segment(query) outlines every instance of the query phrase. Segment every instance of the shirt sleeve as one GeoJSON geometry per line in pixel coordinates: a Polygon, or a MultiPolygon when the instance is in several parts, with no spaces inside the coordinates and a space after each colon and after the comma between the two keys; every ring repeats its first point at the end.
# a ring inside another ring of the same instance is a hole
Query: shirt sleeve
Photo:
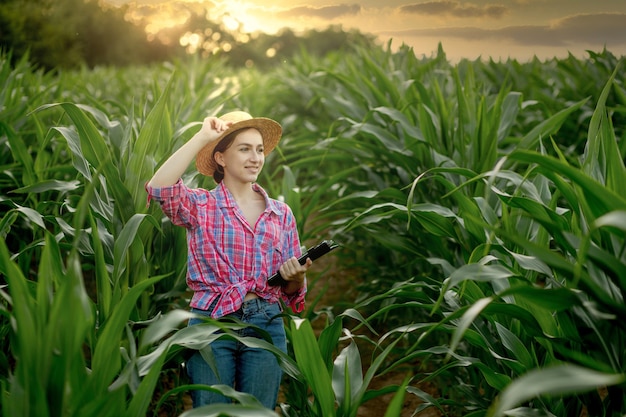
{"type": "Polygon", "coordinates": [[[151,187],[147,183],[145,187],[148,194],[148,201],[153,200],[157,201],[160,205],[163,212],[175,225],[182,226],[188,228],[195,226],[197,222],[196,217],[196,204],[194,203],[195,197],[191,190],[184,185],[181,178],[176,183],[170,186],[158,187],[151,187]]]}
{"type": "Polygon", "coordinates": [[[303,311],[305,306],[305,297],[307,289],[306,277],[303,287],[301,288],[293,294],[290,295],[283,292],[282,298],[286,305],[288,305],[294,312],[299,313],[303,311]]]}
{"type": "MultiPolygon", "coordinates": [[[[286,259],[290,258],[293,256],[300,257],[302,253],[295,217],[290,208],[286,205],[284,225],[283,229],[285,233],[285,238],[283,242],[283,253],[287,254],[286,259]]],[[[305,277],[304,285],[299,290],[292,294],[288,294],[281,290],[282,299],[294,312],[298,313],[304,310],[305,304],[305,298],[307,291],[307,281],[305,277]]]]}

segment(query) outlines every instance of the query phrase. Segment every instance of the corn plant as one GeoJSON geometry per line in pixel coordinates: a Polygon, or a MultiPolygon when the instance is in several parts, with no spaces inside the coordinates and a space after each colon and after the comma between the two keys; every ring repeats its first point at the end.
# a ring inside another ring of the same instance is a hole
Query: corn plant
{"type": "MultiPolygon", "coordinates": [[[[564,415],[580,414],[585,408],[601,415],[624,413],[623,324],[617,319],[626,313],[623,307],[623,199],[616,191],[624,179],[624,166],[605,104],[607,96],[615,81],[612,76],[600,97],[591,120],[582,167],[572,166],[553,140],[553,150],[556,157],[548,155],[540,139],[556,133],[559,126],[583,105],[582,101],[544,121],[518,141],[518,148],[495,163],[493,169],[478,163],[480,169],[470,170],[457,165],[467,160],[457,160],[426,171],[412,182],[405,206],[387,201],[372,205],[348,223],[348,228],[357,226],[390,240],[396,250],[425,259],[444,273],[441,291],[409,283],[387,294],[390,307],[377,311],[370,319],[392,310],[407,311],[406,301],[416,299],[412,306],[429,310],[439,321],[399,327],[395,332],[411,330],[413,343],[398,364],[415,357],[436,362],[427,378],[450,379],[453,389],[442,388],[442,397],[453,401],[458,409],[476,408],[475,415],[531,414],[538,411],[564,415]],[[443,184],[448,191],[443,197],[450,205],[419,202],[424,194],[417,192],[423,183],[432,181],[443,184]],[[406,218],[405,230],[392,237],[382,231],[406,218]],[[450,340],[437,350],[423,344],[441,341],[440,332],[449,333],[450,340]],[[446,244],[418,244],[425,234],[446,244]],[[423,302],[425,289],[431,298],[423,302]]],[[[443,408],[444,400],[431,400],[429,404],[443,408]]],[[[486,126],[504,126],[497,121],[485,121],[486,126]]],[[[370,194],[383,200],[391,193],[370,194]]]]}
{"type": "MultiPolygon", "coordinates": [[[[346,310],[311,299],[306,317],[285,316],[290,342],[290,355],[275,352],[287,376],[283,415],[355,416],[358,409],[385,393],[395,393],[386,415],[398,415],[407,394],[423,401],[415,413],[431,408],[441,415],[623,415],[624,398],[623,257],[624,225],[623,176],[625,93],[618,60],[606,50],[583,61],[573,58],[531,63],[464,61],[452,66],[441,48],[435,57],[419,59],[406,47],[394,52],[389,48],[361,49],[314,59],[306,53],[272,72],[240,72],[195,58],[179,63],[124,69],[103,68],[43,74],[31,68],[25,60],[12,69],[4,57],[0,61],[0,144],[2,148],[0,185],[3,298],[0,332],[4,337],[0,360],[3,415],[143,415],[157,411],[152,403],[157,376],[189,349],[204,349],[220,329],[234,338],[231,328],[211,322],[192,330],[182,326],[186,318],[184,231],[171,225],[155,205],[147,206],[143,186],[157,166],[190,136],[204,116],[238,108],[279,119],[285,131],[280,145],[267,161],[260,182],[273,195],[292,205],[304,243],[331,237],[343,244],[335,265],[353,272],[359,299],[345,301],[346,310]],[[369,388],[373,379],[409,369],[405,383],[375,391],[369,388]],[[64,327],[66,305],[80,313],[75,326],[64,327]],[[317,337],[310,323],[326,314],[330,317],[317,337]],[[422,382],[438,386],[436,397],[423,391],[422,382]]],[[[239,404],[186,412],[190,416],[202,414],[263,415],[254,400],[224,387],[191,387],[183,383],[156,403],[190,389],[220,390],[239,404]]],[[[191,185],[213,187],[212,181],[189,171],[183,179],[191,185]]],[[[271,350],[264,340],[241,340],[271,350]]]]}
{"type": "MultiPolygon", "coordinates": [[[[124,296],[105,323],[99,322],[94,304],[86,293],[77,244],[67,257],[62,256],[60,248],[54,236],[46,232],[36,282],[29,281],[12,258],[3,239],[0,243],[1,271],[8,284],[2,292],[3,304],[2,313],[10,322],[10,348],[15,364],[8,379],[3,381],[2,413],[6,416],[21,415],[125,415],[134,416],[144,414],[150,403],[150,396],[160,372],[161,360],[141,382],[130,378],[132,372],[122,373],[122,335],[134,310],[136,301],[147,288],[157,282],[161,277],[152,278],[136,286],[124,296]],[[129,399],[129,388],[135,396],[129,399]]],[[[77,212],[75,228],[80,229],[80,225],[89,215],[87,194],[77,212]]],[[[132,353],[134,341],[132,335],[127,346],[132,353]]],[[[131,352],[128,366],[131,371],[134,360],[131,352]]]]}
{"type": "MultiPolygon", "coordinates": [[[[375,392],[369,389],[370,384],[381,369],[398,342],[397,339],[388,344],[378,343],[365,336],[352,335],[343,327],[345,318],[353,318],[366,327],[367,323],[357,310],[349,309],[336,317],[324,327],[317,339],[308,319],[290,316],[288,337],[298,371],[287,384],[289,402],[281,405],[282,414],[286,417],[305,416],[356,416],[360,408],[368,401],[387,392],[375,392]],[[376,354],[364,375],[361,354],[357,338],[375,347],[376,354]],[[343,331],[349,336],[342,338],[343,331]]],[[[392,416],[401,414],[405,385],[396,390],[395,398],[387,408],[386,415],[392,416]]],[[[369,330],[375,333],[371,326],[369,330]]]]}

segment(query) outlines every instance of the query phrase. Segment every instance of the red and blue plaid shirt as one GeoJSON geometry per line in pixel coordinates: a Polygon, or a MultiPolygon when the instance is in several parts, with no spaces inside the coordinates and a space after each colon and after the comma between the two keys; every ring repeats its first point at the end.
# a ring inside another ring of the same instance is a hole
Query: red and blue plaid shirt
{"type": "Polygon", "coordinates": [[[145,186],[150,198],[159,201],[163,211],[175,225],[187,228],[188,258],[187,284],[194,293],[189,306],[205,311],[217,300],[211,315],[216,319],[239,309],[247,293],[251,292],[270,302],[278,302],[281,297],[294,311],[299,312],[303,310],[306,286],[292,295],[285,294],[280,287],[272,287],[267,284],[268,277],[275,273],[284,262],[293,256],[299,257],[302,253],[294,215],[287,204],[269,198],[265,190],[256,183],[252,187],[265,198],[266,208],[254,226],[249,224],[227,188],[221,182],[214,190],[190,189],[180,179],[175,185],[164,187],[145,186]]]}

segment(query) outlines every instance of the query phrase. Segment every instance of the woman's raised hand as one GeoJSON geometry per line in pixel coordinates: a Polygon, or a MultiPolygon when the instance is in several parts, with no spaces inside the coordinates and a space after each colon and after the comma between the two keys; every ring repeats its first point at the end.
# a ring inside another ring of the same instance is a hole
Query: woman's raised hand
{"type": "Polygon", "coordinates": [[[171,186],[177,182],[198,152],[209,143],[214,141],[233,124],[231,122],[227,122],[212,116],[204,119],[201,129],[186,143],[169,157],[154,174],[148,185],[155,187],[171,186]]]}
{"type": "Polygon", "coordinates": [[[204,119],[202,126],[200,130],[197,135],[201,138],[204,143],[209,143],[215,140],[225,131],[232,125],[232,122],[227,122],[217,117],[213,116],[209,116],[204,119]]]}

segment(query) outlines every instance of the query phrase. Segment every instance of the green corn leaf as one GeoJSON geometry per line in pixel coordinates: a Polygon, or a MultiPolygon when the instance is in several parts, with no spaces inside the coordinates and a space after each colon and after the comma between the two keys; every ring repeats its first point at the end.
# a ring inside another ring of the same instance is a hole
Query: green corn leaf
{"type": "Polygon", "coordinates": [[[23,214],[30,221],[43,229],[47,228],[46,227],[44,221],[44,217],[37,211],[31,208],[27,207],[18,206],[14,210],[23,214]]]}
{"type": "Polygon", "coordinates": [[[415,411],[418,412],[422,411],[431,406],[436,407],[443,414],[445,414],[445,410],[439,403],[439,401],[430,394],[418,388],[409,385],[406,389],[407,392],[419,398],[423,403],[422,405],[418,407],[415,411]]]}
{"type": "Polygon", "coordinates": [[[78,161],[83,161],[79,168],[87,181],[91,181],[91,175],[87,165],[89,164],[95,169],[102,172],[106,179],[107,186],[117,202],[115,206],[122,221],[129,219],[134,212],[134,205],[132,197],[122,180],[120,167],[115,166],[112,155],[106,142],[92,121],[80,106],[72,103],[56,103],[41,106],[35,111],[41,111],[60,106],[68,115],[76,127],[76,134],[70,129],[60,127],[56,128],[65,138],[78,161]]]}
{"type": "Polygon", "coordinates": [[[93,416],[97,415],[101,417],[118,417],[123,415],[127,408],[127,392],[123,390],[108,391],[105,395],[93,396],[81,404],[74,404],[76,416],[93,416]]]}
{"type": "Polygon", "coordinates": [[[296,361],[305,379],[306,383],[310,386],[315,399],[314,403],[320,414],[329,417],[335,416],[335,398],[332,389],[332,381],[325,365],[317,342],[310,324],[307,320],[297,318],[292,321],[290,326],[291,330],[293,347],[296,361]]]}
{"type": "Polygon", "coordinates": [[[324,328],[320,334],[318,341],[319,348],[324,362],[329,373],[332,371],[333,363],[332,357],[336,349],[339,342],[339,337],[341,336],[343,328],[343,320],[341,316],[337,316],[332,323],[324,328]]]}
{"type": "Polygon", "coordinates": [[[507,375],[496,370],[482,363],[479,362],[472,365],[479,369],[485,380],[490,386],[498,390],[502,390],[511,382],[511,378],[507,375]]]}
{"type": "Polygon", "coordinates": [[[80,182],[76,180],[70,181],[46,180],[13,190],[12,192],[17,193],[41,193],[49,191],[59,191],[65,193],[77,190],[80,186],[80,182]]]}
{"type": "Polygon", "coordinates": [[[546,250],[545,247],[537,245],[529,240],[508,232],[500,230],[499,233],[505,236],[517,245],[524,248],[530,255],[535,257],[556,270],[565,274],[565,276],[576,278],[575,282],[580,282],[580,285],[601,304],[614,311],[621,312],[625,311],[622,303],[616,301],[610,289],[603,282],[599,282],[591,276],[586,270],[576,269],[573,263],[555,252],[546,250]]]}
{"type": "Polygon", "coordinates": [[[369,332],[375,335],[379,334],[375,330],[361,313],[354,308],[349,308],[344,310],[339,317],[347,317],[353,319],[358,322],[357,329],[361,326],[366,326],[369,332]]]}
{"type": "Polygon", "coordinates": [[[511,353],[511,357],[513,358],[527,369],[530,369],[538,365],[533,357],[525,345],[516,334],[500,323],[496,322],[496,329],[501,339],[502,345],[511,353]]]}
{"type": "Polygon", "coordinates": [[[112,279],[116,288],[118,282],[127,269],[128,265],[128,261],[129,251],[131,251],[131,247],[137,238],[139,229],[142,223],[146,220],[152,223],[154,227],[158,229],[160,225],[154,217],[147,214],[135,213],[124,226],[122,230],[115,240],[114,253],[114,270],[112,279]]]}
{"type": "Polygon", "coordinates": [[[459,344],[465,332],[474,321],[482,312],[492,301],[494,299],[487,297],[476,302],[468,308],[457,325],[450,342],[450,350],[455,351],[459,344]]]}
{"type": "Polygon", "coordinates": [[[623,383],[626,379],[626,374],[611,374],[603,373],[573,365],[564,364],[531,371],[514,381],[501,392],[497,399],[493,402],[486,415],[488,417],[498,417],[506,415],[506,412],[525,402],[538,397],[548,397],[582,393],[602,387],[623,383]]]}
{"type": "Polygon", "coordinates": [[[107,387],[112,381],[121,368],[120,343],[122,332],[131,316],[131,312],[135,307],[137,300],[146,289],[163,278],[164,277],[154,277],[141,282],[130,289],[126,295],[122,298],[113,311],[108,321],[104,324],[102,332],[98,336],[94,353],[92,359],[92,374],[96,376],[92,380],[92,386],[89,392],[96,393],[101,393],[106,392],[107,387]]]}
{"type": "MultiPolygon", "coordinates": [[[[220,338],[232,338],[249,347],[263,349],[269,351],[275,355],[286,374],[300,381],[303,377],[292,358],[285,354],[269,341],[255,337],[245,337],[239,336],[236,331],[250,326],[242,323],[231,323],[225,324],[211,320],[205,323],[184,327],[176,331],[170,336],[166,337],[150,352],[138,358],[137,362],[138,374],[142,376],[147,374],[164,352],[168,352],[171,357],[183,348],[201,350],[207,347],[209,343],[220,338]]],[[[149,345],[149,340],[153,340],[171,330],[174,324],[189,312],[173,313],[164,320],[160,318],[149,324],[147,331],[147,339],[140,344],[140,351],[145,350],[149,345]]]]}
{"type": "Polygon", "coordinates": [[[36,304],[28,288],[27,282],[21,271],[11,259],[4,239],[0,239],[0,270],[6,279],[10,296],[9,302],[12,308],[13,324],[12,332],[14,332],[11,343],[13,351],[18,353],[19,357],[10,388],[3,396],[6,401],[3,402],[3,412],[5,416],[22,415],[40,415],[45,416],[49,414],[49,409],[47,403],[41,400],[46,398],[44,381],[35,377],[43,364],[37,341],[41,326],[37,319],[36,314],[32,309],[36,304]]]}
{"type": "Polygon", "coordinates": [[[149,113],[145,123],[142,127],[137,138],[133,148],[130,153],[128,162],[126,167],[127,171],[125,180],[133,202],[134,211],[138,213],[145,211],[145,194],[144,185],[153,176],[154,164],[153,162],[159,142],[165,139],[169,141],[172,136],[172,129],[169,123],[169,113],[167,105],[171,88],[175,78],[172,76],[165,87],[164,91],[159,97],[156,103],[149,113]]]}
{"type": "MultiPolygon", "coordinates": [[[[215,404],[213,405],[205,406],[186,411],[179,416],[181,417],[275,417],[276,413],[261,406],[247,406],[235,404],[215,404]]],[[[239,396],[235,396],[235,398],[239,398],[239,396]]]]}
{"type": "Polygon", "coordinates": [[[94,251],[94,258],[98,301],[97,306],[101,320],[106,321],[109,316],[113,307],[112,292],[112,283],[105,258],[105,254],[100,236],[99,226],[93,214],[89,213],[89,219],[92,231],[91,236],[91,244],[94,251]]]}
{"type": "Polygon", "coordinates": [[[525,285],[513,286],[512,287],[497,294],[504,298],[510,295],[514,296],[516,300],[521,300],[543,310],[556,312],[565,311],[582,304],[581,298],[581,293],[575,290],[567,288],[542,288],[525,285]]]}
{"type": "Polygon", "coordinates": [[[149,407],[153,400],[152,397],[157,383],[161,377],[161,372],[166,359],[167,352],[163,352],[154,364],[153,364],[148,373],[141,381],[137,390],[129,403],[128,408],[125,414],[126,417],[145,416],[149,407]]]}
{"type": "MultiPolygon", "coordinates": [[[[171,336],[167,338],[162,342],[151,352],[141,356],[137,361],[138,372],[140,376],[146,375],[152,367],[159,359],[163,353],[177,351],[176,346],[197,350],[205,348],[211,341],[216,340],[220,337],[218,333],[222,328],[215,323],[209,322],[192,326],[184,327],[178,330],[171,336]]],[[[154,335],[159,334],[164,326],[170,329],[170,322],[162,323],[160,319],[150,324],[148,328],[155,327],[149,331],[149,338],[152,339],[154,335]]],[[[140,351],[145,350],[146,345],[140,344],[140,351]]]]}
{"type": "Polygon", "coordinates": [[[31,185],[37,181],[37,178],[33,168],[34,164],[32,157],[27,148],[26,144],[22,139],[8,124],[3,121],[0,121],[0,132],[4,133],[5,137],[6,137],[10,146],[8,147],[13,156],[14,160],[21,164],[23,171],[22,179],[24,184],[31,185]]]}
{"type": "Polygon", "coordinates": [[[443,237],[456,238],[456,235],[453,222],[457,217],[452,211],[445,207],[431,204],[417,204],[412,207],[412,214],[417,220],[421,226],[425,228],[427,232],[437,236],[443,237]]]}
{"type": "Polygon", "coordinates": [[[586,175],[581,171],[563,162],[548,156],[543,155],[533,152],[519,150],[514,152],[509,155],[510,159],[533,164],[537,164],[542,167],[541,172],[547,177],[554,180],[558,173],[576,183],[586,197],[586,201],[596,218],[608,212],[623,209],[626,205],[626,199],[622,196],[606,188],[600,183],[586,175]]]}
{"type": "Polygon", "coordinates": [[[335,360],[332,372],[332,385],[336,399],[339,404],[339,411],[340,415],[349,415],[349,411],[358,406],[358,398],[354,397],[361,390],[363,383],[363,379],[362,366],[360,354],[356,343],[353,341],[341,351],[335,360]]]}
{"type": "Polygon", "coordinates": [[[358,409],[358,406],[362,404],[366,392],[375,375],[379,372],[384,363],[388,360],[390,354],[393,352],[401,338],[398,338],[385,347],[385,348],[372,362],[366,372],[360,389],[353,395],[352,400],[353,405],[350,409],[349,417],[356,417],[358,409]]]}
{"type": "Polygon", "coordinates": [[[485,265],[477,263],[462,266],[451,274],[449,278],[444,282],[444,286],[442,292],[454,287],[465,280],[469,280],[481,282],[486,282],[505,279],[515,276],[513,272],[504,266],[496,264],[492,265],[485,265]]]}
{"type": "Polygon", "coordinates": [[[590,176],[601,183],[606,184],[607,188],[619,194],[623,189],[623,184],[626,183],[626,169],[619,149],[614,130],[607,113],[606,102],[612,86],[615,82],[615,78],[621,68],[622,61],[620,61],[601,92],[599,99],[591,119],[588,134],[582,168],[590,176]]]}
{"type": "Polygon", "coordinates": [[[540,123],[524,136],[518,146],[518,150],[535,149],[535,144],[542,138],[548,137],[556,132],[561,126],[572,114],[580,109],[589,99],[583,99],[564,109],[557,112],[557,113],[540,123]]]}
{"type": "Polygon", "coordinates": [[[177,309],[169,312],[163,315],[159,315],[156,319],[151,322],[148,327],[142,335],[139,351],[142,351],[159,342],[167,336],[178,329],[180,325],[195,316],[190,311],[177,309]]]}
{"type": "MultiPolygon", "coordinates": [[[[92,305],[84,285],[80,259],[75,251],[67,258],[67,272],[62,278],[51,309],[49,313],[48,326],[45,333],[46,346],[50,351],[50,371],[48,383],[48,389],[55,392],[49,402],[51,406],[56,408],[52,413],[64,414],[68,410],[73,408],[76,396],[81,395],[88,375],[83,351],[85,342],[89,339],[95,321],[92,311],[92,305]]],[[[51,238],[47,241],[56,253],[60,253],[56,247],[50,242],[55,239],[51,238]]],[[[62,259],[57,256],[58,262],[62,259]]]]}
{"type": "Polygon", "coordinates": [[[390,402],[386,410],[384,417],[395,417],[401,415],[402,411],[404,408],[404,401],[406,390],[410,380],[407,376],[396,392],[396,393],[390,402]]]}
{"type": "MultiPolygon", "coordinates": [[[[35,110],[39,112],[58,106],[63,108],[75,125],[79,135],[80,141],[74,149],[79,149],[86,160],[97,168],[104,166],[110,162],[110,153],[104,139],[96,127],[80,106],[72,103],[55,103],[42,106],[35,110]]],[[[107,175],[114,172],[110,169],[106,169],[107,175]]],[[[112,174],[110,178],[116,178],[112,174]]]]}

